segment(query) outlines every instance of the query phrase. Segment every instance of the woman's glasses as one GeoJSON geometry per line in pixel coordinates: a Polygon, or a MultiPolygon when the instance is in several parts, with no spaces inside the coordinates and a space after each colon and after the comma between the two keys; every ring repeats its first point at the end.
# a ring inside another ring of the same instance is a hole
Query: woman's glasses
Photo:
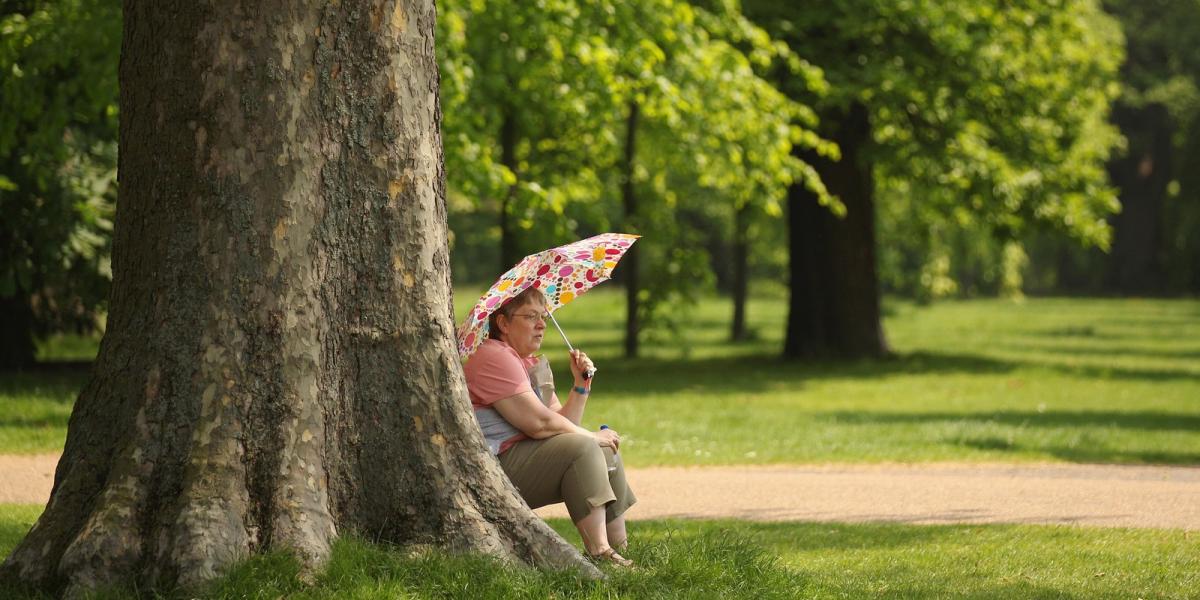
{"type": "Polygon", "coordinates": [[[551,313],[546,312],[544,313],[514,313],[513,317],[522,317],[534,324],[539,320],[544,323],[548,322],[551,313]]]}

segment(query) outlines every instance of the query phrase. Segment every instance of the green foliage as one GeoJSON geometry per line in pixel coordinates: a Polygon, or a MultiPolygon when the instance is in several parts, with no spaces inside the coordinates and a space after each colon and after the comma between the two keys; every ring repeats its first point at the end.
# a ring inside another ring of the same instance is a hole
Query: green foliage
{"type": "MultiPolygon", "coordinates": [[[[1116,195],[1107,182],[1103,163],[1120,138],[1106,120],[1108,107],[1117,92],[1116,77],[1122,39],[1115,23],[1100,11],[1096,1],[1016,2],[949,0],[888,1],[858,0],[814,9],[763,0],[746,2],[753,16],[823,71],[831,92],[817,104],[825,123],[833,120],[850,105],[859,103],[869,108],[874,144],[863,155],[873,168],[881,217],[900,220],[881,224],[881,247],[894,255],[883,257],[884,269],[908,268],[885,273],[893,288],[928,297],[951,293],[955,237],[962,228],[994,239],[994,252],[1032,226],[1057,230],[1093,246],[1106,247],[1111,234],[1104,218],[1116,209],[1116,195]]],[[[804,97],[804,90],[788,89],[792,97],[804,97]]]]}
{"type": "Polygon", "coordinates": [[[1200,261],[1200,238],[1194,234],[1200,227],[1200,169],[1195,168],[1200,160],[1200,45],[1195,42],[1200,26],[1200,3],[1193,0],[1104,0],[1105,7],[1122,23],[1127,40],[1127,59],[1121,69],[1121,103],[1136,108],[1158,103],[1166,108],[1172,131],[1172,170],[1175,181],[1169,187],[1162,222],[1164,242],[1159,251],[1164,258],[1168,289],[1200,291],[1200,274],[1195,267],[1200,261]]]}
{"type": "Polygon", "coordinates": [[[576,2],[557,0],[539,3],[458,1],[450,0],[439,4],[439,31],[446,160],[448,187],[455,193],[474,201],[465,206],[496,212],[500,198],[512,194],[509,211],[526,240],[526,250],[538,249],[565,235],[571,228],[562,213],[569,202],[594,196],[599,187],[596,163],[591,157],[616,144],[616,129],[608,126],[614,118],[611,91],[605,87],[601,74],[588,66],[602,14],[576,2]],[[514,168],[503,165],[501,138],[507,125],[515,144],[514,168]]]}
{"type": "Polygon", "coordinates": [[[726,224],[733,208],[759,202],[766,214],[781,215],[778,200],[791,182],[803,182],[831,201],[812,169],[792,155],[793,146],[836,152],[810,130],[816,121],[811,109],[782,95],[760,73],[772,68],[791,69],[816,93],[824,89],[820,74],[741,16],[737,3],[723,2],[704,9],[676,0],[642,0],[631,2],[561,0],[537,3],[444,2],[442,58],[447,159],[458,281],[487,281],[495,273],[480,246],[495,244],[496,231],[476,215],[499,213],[501,197],[507,199],[526,253],[592,232],[611,229],[647,234],[637,247],[644,259],[643,321],[662,331],[677,331],[689,299],[712,284],[706,253],[695,241],[699,233],[681,225],[680,213],[714,205],[726,224]],[[625,215],[620,190],[625,181],[626,122],[635,106],[637,114],[632,182],[637,201],[635,214],[625,215]],[[516,139],[513,170],[504,165],[503,141],[516,139]]]}
{"type": "Polygon", "coordinates": [[[69,328],[86,329],[95,325],[94,312],[103,305],[111,275],[109,261],[110,238],[116,193],[117,75],[121,18],[119,3],[113,0],[65,0],[53,2],[28,2],[0,12],[0,150],[0,297],[19,298],[31,303],[40,332],[69,328]]]}
{"type": "Polygon", "coordinates": [[[1127,41],[1127,56],[1122,68],[1122,87],[1121,102],[1134,106],[1155,103],[1166,104],[1175,120],[1187,125],[1200,109],[1200,93],[1198,89],[1200,73],[1200,47],[1195,42],[1196,27],[1200,20],[1200,5],[1193,0],[1103,0],[1104,8],[1121,22],[1127,41]]]}
{"type": "MultiPolygon", "coordinates": [[[[977,214],[964,208],[957,208],[945,214],[936,206],[915,196],[906,182],[897,181],[894,188],[886,192],[877,208],[878,235],[882,242],[878,249],[881,290],[886,294],[894,294],[924,303],[944,298],[989,296],[1022,297],[1027,285],[1028,259],[1022,241],[1006,239],[977,214]]],[[[1061,236],[1038,232],[1062,245],[1061,236]]]]}
{"type": "MultiPolygon", "coordinates": [[[[1144,1],[1104,0],[1104,8],[1120,22],[1125,38],[1125,59],[1120,68],[1120,94],[1116,104],[1127,114],[1146,114],[1163,107],[1171,140],[1169,151],[1155,148],[1157,120],[1127,117],[1120,125],[1128,143],[1117,158],[1139,159],[1144,152],[1169,153],[1155,158],[1154,173],[1166,169],[1172,176],[1162,205],[1159,223],[1128,223],[1134,229],[1141,227],[1141,238],[1157,245],[1149,251],[1156,255],[1152,269],[1161,271],[1158,292],[1200,292],[1200,238],[1193,233],[1200,229],[1200,169],[1195,168],[1200,155],[1200,48],[1193,39],[1200,28],[1200,4],[1192,0],[1152,0],[1144,1]]],[[[1024,241],[1031,254],[1030,291],[1046,293],[1094,293],[1120,286],[1120,260],[1093,249],[1076,248],[1042,232],[1035,232],[1024,241]]],[[[1131,190],[1129,201],[1158,201],[1144,191],[1131,190]]]]}

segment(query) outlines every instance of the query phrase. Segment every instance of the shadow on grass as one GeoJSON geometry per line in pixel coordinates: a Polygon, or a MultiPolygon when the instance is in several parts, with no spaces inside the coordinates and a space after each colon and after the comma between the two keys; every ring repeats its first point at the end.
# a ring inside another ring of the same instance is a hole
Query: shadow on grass
{"type": "MultiPolygon", "coordinates": [[[[1196,371],[1187,369],[1114,367],[1090,365],[1067,365],[1029,360],[1003,359],[978,355],[916,352],[874,360],[846,361],[787,361],[775,355],[752,355],[692,360],[657,359],[653,358],[632,360],[621,358],[604,360],[600,365],[605,388],[627,394],[688,392],[697,394],[754,393],[785,386],[791,389],[802,389],[805,382],[839,379],[869,380],[899,376],[953,374],[1000,375],[1031,367],[1089,379],[1119,379],[1139,381],[1166,381],[1196,377],[1196,371]]],[[[564,369],[555,372],[560,381],[569,381],[570,374],[564,369]]]]}
{"type": "Polygon", "coordinates": [[[0,396],[22,397],[27,396],[35,396],[52,397],[72,402],[86,383],[90,371],[91,363],[71,363],[71,367],[57,367],[19,372],[0,373],[0,396]]]}
{"type": "Polygon", "coordinates": [[[1077,345],[1065,344],[1059,344],[1003,342],[991,345],[992,348],[1021,352],[1037,352],[1057,354],[1065,356],[1081,356],[1113,358],[1126,357],[1164,359],[1193,359],[1200,358],[1200,348],[1191,348],[1180,350],[1169,350],[1153,348],[1139,348],[1126,346],[1112,347],[1081,347],[1077,345]]]}
{"type": "Polygon", "coordinates": [[[942,440],[946,443],[987,452],[1006,452],[1027,455],[1031,452],[1050,455],[1069,462],[1084,463],[1187,465],[1200,465],[1200,453],[1192,451],[1142,450],[1126,448],[1113,448],[1101,443],[1081,443],[1071,446],[1039,443],[1019,434],[1008,436],[987,433],[992,426],[999,425],[1010,427],[1015,431],[1037,428],[1061,428],[1102,434],[1105,427],[1150,432],[1171,432],[1190,433],[1200,431],[1200,415],[1167,413],[1152,411],[1130,412],[1102,411],[1049,411],[1041,413],[1026,411],[1002,411],[987,413],[884,413],[840,412],[823,414],[823,418],[843,424],[870,425],[952,425],[963,429],[959,437],[942,440]]]}
{"type": "Polygon", "coordinates": [[[0,556],[7,556],[11,551],[25,536],[31,528],[40,512],[41,507],[22,506],[20,514],[14,515],[5,514],[3,519],[0,519],[0,556]]]}
{"type": "Polygon", "coordinates": [[[9,373],[0,377],[0,430],[7,430],[11,433],[20,430],[43,430],[60,428],[65,432],[72,407],[87,380],[88,371],[71,369],[63,371],[9,373]]]}
{"type": "Polygon", "coordinates": [[[1200,465],[1200,453],[1192,452],[1145,451],[1125,450],[1117,451],[1080,445],[1076,447],[1058,446],[1038,447],[1039,451],[1047,453],[1067,461],[1079,463],[1101,463],[1190,466],[1200,465]]]}
{"type": "Polygon", "coordinates": [[[1083,428],[1092,429],[1109,427],[1150,431],[1166,431],[1195,432],[1200,431],[1200,414],[1183,414],[1152,411],[1123,412],[1115,411],[1002,411],[979,413],[924,412],[918,413],[857,412],[847,412],[826,413],[823,417],[840,423],[857,424],[919,424],[946,423],[980,425],[997,424],[1025,428],[1033,427],[1048,428],[1083,428]]]}

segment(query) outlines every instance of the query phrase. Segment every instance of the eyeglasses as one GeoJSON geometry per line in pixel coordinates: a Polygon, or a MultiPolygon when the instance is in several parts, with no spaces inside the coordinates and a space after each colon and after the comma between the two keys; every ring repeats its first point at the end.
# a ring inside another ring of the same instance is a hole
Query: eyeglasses
{"type": "Polygon", "coordinates": [[[511,316],[524,318],[535,325],[538,320],[544,323],[548,322],[550,315],[548,312],[543,313],[515,313],[511,316]]]}

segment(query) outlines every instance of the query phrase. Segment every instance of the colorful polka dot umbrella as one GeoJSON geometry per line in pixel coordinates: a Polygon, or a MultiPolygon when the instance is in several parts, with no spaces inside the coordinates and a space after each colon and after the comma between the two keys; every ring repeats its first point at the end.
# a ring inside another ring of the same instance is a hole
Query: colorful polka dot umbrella
{"type": "Polygon", "coordinates": [[[546,297],[547,309],[551,312],[570,302],[599,283],[608,279],[620,259],[640,236],[620,233],[606,233],[527,256],[502,276],[479,300],[457,332],[458,348],[461,357],[465,358],[475,351],[488,334],[488,317],[504,303],[530,287],[540,289],[546,297]]]}

